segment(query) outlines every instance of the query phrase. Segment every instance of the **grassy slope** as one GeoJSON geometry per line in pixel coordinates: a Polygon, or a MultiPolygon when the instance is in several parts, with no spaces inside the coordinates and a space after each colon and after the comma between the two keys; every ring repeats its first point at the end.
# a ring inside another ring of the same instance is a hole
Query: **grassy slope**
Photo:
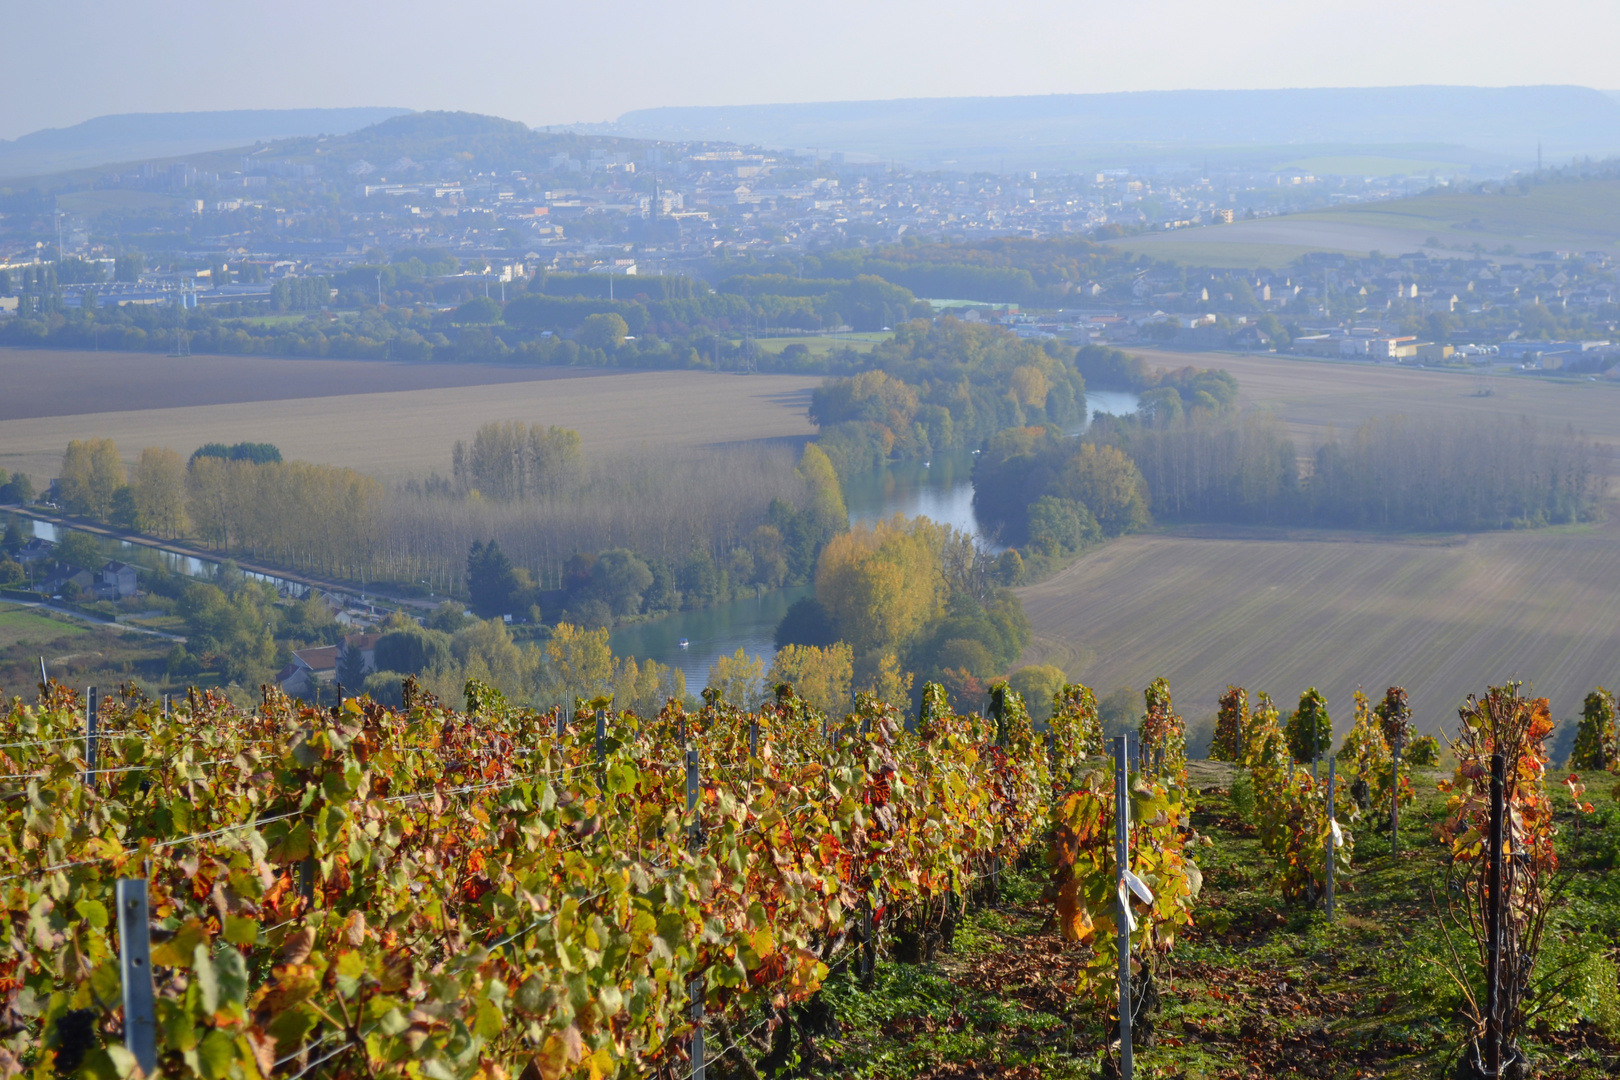
{"type": "MultiPolygon", "coordinates": [[[[1356,869],[1338,899],[1338,919],[1330,926],[1319,911],[1284,905],[1268,888],[1253,828],[1234,819],[1226,789],[1211,786],[1199,797],[1193,825],[1215,842],[1198,853],[1205,883],[1196,928],[1179,943],[1168,969],[1155,1045],[1136,1054],[1139,1077],[1424,1077],[1438,1075],[1461,1032],[1453,1014],[1460,998],[1441,965],[1445,955],[1432,896],[1442,891],[1444,849],[1431,838],[1443,804],[1429,782],[1419,807],[1404,813],[1400,856],[1392,859],[1387,834],[1376,835],[1365,821],[1354,827],[1356,869]]],[[[1064,946],[1045,925],[1040,872],[1012,874],[1001,904],[973,911],[950,954],[934,965],[880,964],[877,986],[867,993],[841,978],[828,991],[844,1029],[821,1046],[832,1058],[826,1073],[879,1077],[1085,1077],[1094,1076],[1108,1035],[1106,1015],[1073,999],[1063,984],[1078,947],[1064,946]]],[[[1577,839],[1564,812],[1559,847],[1572,881],[1550,936],[1543,971],[1620,941],[1620,805],[1604,793],[1598,819],[1585,822],[1577,839]]],[[[1567,997],[1550,1010],[1534,1041],[1540,1076],[1572,1080],[1613,1076],[1620,1067],[1620,1030],[1605,1037],[1567,997]]]]}
{"type": "Polygon", "coordinates": [[[30,609],[0,607],[0,649],[25,648],[37,644],[42,646],[87,633],[86,628],[30,609]]]}
{"type": "Polygon", "coordinates": [[[1511,245],[1520,254],[1552,249],[1620,251],[1620,181],[1597,180],[1535,187],[1526,195],[1476,194],[1445,192],[1404,199],[1115,241],[1121,249],[1197,265],[1241,267],[1258,266],[1281,267],[1309,249],[1361,255],[1376,249],[1390,256],[1425,248],[1467,251],[1477,243],[1492,252],[1511,245]],[[1430,247],[1428,240],[1438,240],[1439,248],[1430,247]]]}

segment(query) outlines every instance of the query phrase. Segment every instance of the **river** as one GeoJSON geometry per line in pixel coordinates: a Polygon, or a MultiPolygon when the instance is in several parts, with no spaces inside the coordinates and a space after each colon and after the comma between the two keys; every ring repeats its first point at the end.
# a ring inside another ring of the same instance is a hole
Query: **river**
{"type": "MultiPolygon", "coordinates": [[[[609,638],[615,655],[630,655],[681,668],[691,693],[706,685],[710,666],[720,655],[732,655],[739,648],[769,664],[775,655],[774,630],[790,604],[812,592],[808,585],[689,612],[683,612],[620,628],[609,638]]],[[[844,494],[852,523],[887,518],[898,512],[908,516],[924,515],[973,535],[984,546],[994,551],[1003,550],[982,530],[973,512],[972,451],[959,451],[936,455],[930,462],[905,462],[850,479],[844,494]]],[[[1134,414],[1139,396],[1130,392],[1087,391],[1088,423],[1097,413],[1134,414]]]]}

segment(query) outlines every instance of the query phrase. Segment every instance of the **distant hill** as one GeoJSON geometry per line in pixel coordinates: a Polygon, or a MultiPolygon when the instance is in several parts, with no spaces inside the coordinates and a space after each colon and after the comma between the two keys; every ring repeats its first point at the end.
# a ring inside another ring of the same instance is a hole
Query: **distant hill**
{"type": "Polygon", "coordinates": [[[286,137],[346,134],[410,111],[397,108],[338,108],[334,109],[264,110],[119,114],[98,117],[67,128],[44,129],[10,141],[0,140],[0,178],[32,176],[116,163],[165,158],[242,146],[286,137]]]}
{"type": "Polygon", "coordinates": [[[1422,172],[1433,166],[1534,161],[1539,142],[1548,162],[1620,152],[1620,102],[1611,94],[1572,85],[1499,88],[1412,86],[1408,87],[1229,91],[1176,91],[985,98],[949,98],[717,107],[666,107],[632,111],[611,124],[579,129],[642,138],[727,140],[783,148],[816,148],[929,167],[963,169],[1083,168],[1208,161],[1213,165],[1275,168],[1303,158],[1412,160],[1422,172]]]}
{"type": "Polygon", "coordinates": [[[266,157],[316,165],[322,172],[333,173],[365,161],[380,175],[404,181],[415,168],[425,168],[436,175],[446,175],[446,165],[482,172],[537,171],[549,168],[549,156],[562,152],[584,158],[592,148],[632,150],[632,140],[581,135],[569,130],[552,133],[536,131],[519,122],[470,112],[427,111],[400,115],[338,137],[319,139],[310,136],[277,140],[256,152],[266,157]]]}

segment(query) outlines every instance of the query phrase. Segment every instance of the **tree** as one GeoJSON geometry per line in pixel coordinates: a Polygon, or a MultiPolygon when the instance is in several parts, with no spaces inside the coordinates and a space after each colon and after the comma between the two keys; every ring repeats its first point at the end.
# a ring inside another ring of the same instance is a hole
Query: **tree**
{"type": "Polygon", "coordinates": [[[477,491],[487,497],[505,501],[534,497],[553,497],[565,491],[578,477],[582,462],[581,439],[576,431],[555,426],[525,425],[519,422],[491,423],[480,426],[470,446],[459,439],[452,450],[452,471],[457,488],[463,492],[477,491]]]}
{"type": "Polygon", "coordinates": [[[336,681],[345,687],[350,694],[358,694],[362,692],[370,668],[355,636],[346,639],[339,645],[336,667],[336,681]]]}
{"type": "Polygon", "coordinates": [[[92,570],[99,569],[106,561],[98,541],[91,534],[73,530],[58,543],[54,553],[57,560],[66,564],[92,570]]]}
{"type": "Polygon", "coordinates": [[[765,698],[765,665],[763,659],[749,656],[740,646],[732,656],[719,656],[711,667],[708,678],[708,687],[716,692],[723,701],[742,709],[752,709],[757,707],[765,698]]]}
{"type": "Polygon", "coordinates": [[[447,665],[453,658],[451,636],[441,631],[413,627],[382,634],[373,648],[375,670],[412,674],[417,674],[447,665]]]}
{"type": "Polygon", "coordinates": [[[578,343],[584,347],[612,351],[622,346],[629,332],[628,324],[622,316],[614,312],[590,314],[583,321],[577,336],[578,343]]]}
{"type": "Polygon", "coordinates": [[[134,531],[141,531],[146,528],[139,512],[134,488],[125,484],[114,491],[108,515],[108,521],[112,524],[124,529],[134,531]]]}
{"type": "Polygon", "coordinates": [[[1111,738],[1122,733],[1133,732],[1137,729],[1141,715],[1139,703],[1143,699],[1130,686],[1123,686],[1115,689],[1098,701],[1098,715],[1103,725],[1105,737],[1111,738]]]}
{"type": "Polygon", "coordinates": [[[1087,544],[1099,541],[1103,535],[1097,520],[1085,504],[1073,499],[1065,499],[1047,495],[1030,504],[1028,512],[1029,548],[1049,556],[1058,556],[1075,552],[1087,544]]]}
{"type": "Polygon", "coordinates": [[[467,616],[462,605],[455,601],[447,600],[442,602],[426,620],[425,624],[428,629],[454,634],[465,626],[467,616]]]}
{"type": "Polygon", "coordinates": [[[475,540],[470,549],[467,562],[467,584],[473,610],[483,617],[494,617],[511,612],[515,593],[522,587],[517,572],[494,539],[485,544],[475,540]]]}
{"type": "Polygon", "coordinates": [[[460,667],[459,680],[478,679],[515,698],[526,697],[536,682],[543,661],[538,648],[532,644],[520,648],[514,641],[510,631],[500,618],[472,623],[457,633],[451,643],[452,653],[460,667]]]}
{"type": "Polygon", "coordinates": [[[847,531],[848,525],[848,514],[837,472],[824,451],[812,442],[803,451],[797,472],[808,488],[809,500],[807,508],[818,534],[818,542],[847,531]]]}
{"type": "Polygon", "coordinates": [[[940,566],[940,537],[938,527],[926,519],[905,519],[897,515],[893,520],[860,526],[830,541],[823,550],[816,571],[816,598],[832,617],[842,639],[852,644],[857,656],[904,647],[929,621],[942,612],[948,589],[940,566]]]}
{"type": "Polygon", "coordinates": [[[827,646],[837,641],[837,629],[829,612],[812,597],[804,597],[790,606],[775,630],[774,643],[778,650],[793,645],[806,646],[827,646]]]}
{"type": "Polygon", "coordinates": [[[454,321],[458,323],[475,324],[493,324],[502,321],[502,307],[498,301],[487,297],[476,297],[460,305],[453,314],[454,321]]]}
{"type": "Polygon", "coordinates": [[[396,709],[403,708],[403,682],[407,675],[399,671],[383,669],[373,672],[366,676],[359,690],[375,702],[396,709]]]}
{"type": "Polygon", "coordinates": [[[1116,447],[1086,443],[1069,460],[1057,482],[1061,494],[1088,507],[1106,536],[1116,536],[1145,527],[1151,522],[1147,504],[1147,486],[1142,474],[1130,457],[1116,447]]]}
{"type": "Polygon", "coordinates": [[[213,657],[226,681],[247,685],[268,680],[275,654],[273,635],[277,620],[274,591],[265,585],[243,582],[239,577],[231,582],[230,593],[213,584],[199,583],[188,586],[182,595],[178,610],[186,624],[189,652],[213,657]]]}
{"type": "Polygon", "coordinates": [[[617,616],[633,615],[640,612],[643,594],[653,582],[653,576],[646,563],[631,551],[620,548],[602,552],[591,568],[589,590],[617,616]]]}
{"type": "Polygon", "coordinates": [[[847,708],[851,701],[851,688],[853,677],[853,654],[848,644],[836,643],[826,647],[789,645],[779,650],[770,668],[767,679],[769,686],[784,683],[792,685],[796,693],[818,709],[831,713],[847,708]]]}
{"type": "Polygon", "coordinates": [[[1290,715],[1285,727],[1285,736],[1294,762],[1309,763],[1331,752],[1333,740],[1332,723],[1324,696],[1313,687],[1302,694],[1296,711],[1290,715]]]}
{"type": "Polygon", "coordinates": [[[603,629],[587,630],[565,622],[555,628],[545,647],[545,655],[548,662],[548,686],[563,702],[566,708],[571,709],[576,698],[592,698],[610,691],[614,674],[614,664],[607,631],[603,629]]]}
{"type": "Polygon", "coordinates": [[[26,473],[14,472],[4,483],[0,483],[0,504],[26,505],[34,501],[35,491],[31,478],[26,473]]]}
{"type": "Polygon", "coordinates": [[[1067,684],[1067,677],[1061,669],[1051,665],[1031,665],[1012,672],[1008,677],[1008,685],[1021,695],[1032,720],[1047,721],[1052,716],[1054,696],[1067,684]]]}
{"type": "Polygon", "coordinates": [[[873,694],[878,700],[898,705],[909,700],[915,677],[914,673],[901,670],[898,658],[894,652],[884,652],[878,658],[864,687],[866,691],[873,694]]]}
{"type": "Polygon", "coordinates": [[[625,657],[614,674],[612,686],[614,709],[630,711],[643,718],[654,718],[669,699],[682,700],[685,696],[685,675],[679,668],[662,665],[650,659],[638,664],[634,657],[625,657]]]}
{"type": "Polygon", "coordinates": [[[185,466],[179,454],[172,449],[160,447],[143,448],[137,464],[133,489],[136,512],[142,529],[171,537],[179,535],[185,524],[185,466]]]}
{"type": "Polygon", "coordinates": [[[64,504],[70,512],[105,520],[110,515],[114,493],[125,484],[125,469],[112,439],[92,439],[88,440],[72,440],[64,454],[59,482],[64,504]]]}

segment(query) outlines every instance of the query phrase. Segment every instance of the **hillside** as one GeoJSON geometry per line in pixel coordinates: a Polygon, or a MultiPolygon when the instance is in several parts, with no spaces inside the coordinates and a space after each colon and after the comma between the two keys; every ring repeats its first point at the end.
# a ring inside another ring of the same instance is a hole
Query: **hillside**
{"type": "Polygon", "coordinates": [[[0,179],[47,174],[123,162],[164,158],[251,145],[257,142],[299,136],[342,135],[408,111],[396,108],[338,108],[330,109],[264,110],[117,114],[93,118],[71,127],[40,130],[9,141],[0,141],[0,179]]]}
{"type": "Polygon", "coordinates": [[[1436,191],[1407,199],[1178,231],[1115,241],[1114,248],[1202,266],[1223,267],[1283,266],[1307,251],[1330,251],[1360,256],[1375,250],[1391,255],[1423,250],[1436,252],[1480,249],[1499,254],[1508,246],[1521,255],[1549,249],[1620,251],[1620,179],[1592,179],[1536,185],[1524,193],[1512,186],[1504,193],[1436,191]]]}

